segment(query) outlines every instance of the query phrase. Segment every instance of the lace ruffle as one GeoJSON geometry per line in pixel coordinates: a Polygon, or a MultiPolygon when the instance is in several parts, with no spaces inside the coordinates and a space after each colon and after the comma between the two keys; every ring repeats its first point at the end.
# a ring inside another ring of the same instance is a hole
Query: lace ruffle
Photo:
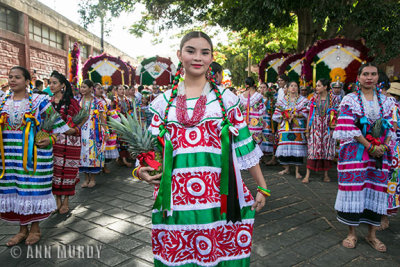
{"type": "Polygon", "coordinates": [[[361,131],[358,128],[357,130],[343,131],[334,131],[333,136],[333,138],[339,140],[343,140],[354,139],[354,137],[357,137],[362,135],[361,131]]]}
{"type": "Polygon", "coordinates": [[[24,215],[37,214],[43,214],[50,213],[56,209],[56,203],[54,198],[51,194],[43,196],[34,196],[36,197],[28,196],[20,196],[16,194],[10,194],[8,195],[2,195],[0,198],[0,213],[11,212],[24,215]]]}
{"type": "Polygon", "coordinates": [[[248,154],[238,158],[238,163],[240,170],[243,170],[248,169],[258,164],[260,160],[260,159],[263,155],[263,153],[259,147],[258,144],[255,149],[251,152],[248,154]]]}
{"type": "Polygon", "coordinates": [[[367,188],[362,191],[338,191],[335,205],[335,209],[342,212],[358,213],[362,213],[366,209],[371,210],[379,214],[387,214],[387,192],[380,192],[367,188]]]}

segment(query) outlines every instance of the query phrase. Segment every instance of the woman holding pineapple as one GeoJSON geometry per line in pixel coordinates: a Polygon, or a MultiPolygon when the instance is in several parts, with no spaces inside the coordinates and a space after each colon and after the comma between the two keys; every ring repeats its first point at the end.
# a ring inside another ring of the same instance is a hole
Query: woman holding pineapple
{"type": "Polygon", "coordinates": [[[82,82],[80,89],[81,96],[78,100],[81,108],[88,110],[89,114],[89,119],[81,126],[81,147],[80,166],[79,171],[85,174],[85,182],[81,185],[83,188],[87,187],[91,188],[95,186],[95,175],[101,171],[104,160],[104,147],[109,135],[108,128],[106,122],[106,108],[101,100],[100,100],[93,95],[93,91],[94,83],[90,80],[87,79],[82,82]]]}
{"type": "Polygon", "coordinates": [[[1,165],[2,170],[0,176],[0,214],[2,220],[20,223],[20,231],[7,242],[8,247],[15,245],[26,239],[25,244],[30,245],[34,244],[40,240],[40,235],[39,221],[46,219],[57,208],[52,192],[53,164],[53,155],[52,146],[56,138],[54,134],[66,132],[69,128],[63,120],[57,115],[50,131],[52,135],[40,139],[39,135],[45,136],[41,130],[34,139],[38,128],[44,123],[45,119],[55,113],[47,95],[33,94],[29,86],[31,77],[29,71],[22,67],[17,66],[12,68],[9,73],[10,92],[1,99],[0,110],[0,143],[1,165]],[[30,229],[27,227],[31,224],[30,229]]]}
{"type": "Polygon", "coordinates": [[[176,266],[229,264],[241,266],[249,265],[254,217],[254,208],[258,211],[265,205],[265,198],[269,193],[258,163],[263,154],[251,135],[240,110],[238,97],[232,93],[217,86],[213,75],[209,67],[213,59],[213,49],[211,39],[202,32],[191,32],[184,36],[177,54],[180,61],[172,90],[168,90],[153,101],[150,108],[154,115],[149,129],[163,148],[163,174],[153,175],[149,173],[154,170],[143,163],[133,171],[135,176],[155,186],[155,201],[152,219],[152,243],[156,266],[171,265],[176,266]],[[240,174],[240,169],[248,169],[259,186],[255,201],[247,188],[243,183],[240,174]]]}
{"type": "Polygon", "coordinates": [[[79,180],[79,167],[81,148],[80,126],[85,122],[86,117],[81,118],[79,122],[74,123],[74,120],[80,112],[81,108],[78,102],[74,98],[72,89],[68,80],[60,73],[56,71],[53,71],[50,78],[50,89],[53,94],[51,101],[54,107],[64,121],[68,123],[71,128],[63,134],[59,134],[53,147],[54,161],[53,184],[53,193],[56,197],[57,209],[61,215],[69,212],[69,196],[75,195],[75,187],[79,180]],[[62,200],[62,195],[65,198],[62,200]]]}

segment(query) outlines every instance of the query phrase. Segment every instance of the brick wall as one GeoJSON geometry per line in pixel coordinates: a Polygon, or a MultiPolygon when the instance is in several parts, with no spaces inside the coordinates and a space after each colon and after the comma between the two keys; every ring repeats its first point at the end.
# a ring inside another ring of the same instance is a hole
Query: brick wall
{"type": "Polygon", "coordinates": [[[67,58],[62,56],[53,54],[42,50],[31,47],[30,52],[30,70],[36,70],[37,77],[42,78],[49,77],[52,71],[55,70],[65,75],[66,69],[65,67],[67,63],[67,58]]]}
{"type": "Polygon", "coordinates": [[[18,65],[25,66],[25,58],[24,45],[22,44],[3,39],[0,39],[0,78],[3,78],[8,77],[8,72],[11,67],[18,65]]]}

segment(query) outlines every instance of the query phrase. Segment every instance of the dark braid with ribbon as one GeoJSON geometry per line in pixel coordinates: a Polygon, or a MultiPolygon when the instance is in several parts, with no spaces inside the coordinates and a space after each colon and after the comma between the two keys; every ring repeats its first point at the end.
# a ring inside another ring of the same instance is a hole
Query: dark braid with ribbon
{"type": "Polygon", "coordinates": [[[171,189],[172,177],[173,155],[173,147],[171,142],[168,138],[164,138],[164,136],[168,131],[166,127],[168,122],[168,115],[172,104],[178,93],[178,87],[183,69],[181,61],[178,65],[177,71],[174,78],[170,99],[169,100],[165,112],[164,117],[159,128],[159,134],[157,137],[159,143],[158,147],[163,151],[163,172],[157,197],[155,202],[152,209],[171,211],[171,189]]]}
{"type": "Polygon", "coordinates": [[[210,66],[209,72],[211,74],[207,77],[216,96],[218,102],[221,108],[223,123],[222,121],[221,140],[221,164],[222,162],[221,171],[220,187],[221,203],[221,215],[226,212],[226,218],[227,222],[231,221],[234,223],[241,220],[240,204],[239,203],[238,198],[235,167],[233,163],[233,153],[236,153],[232,148],[233,138],[229,128],[234,127],[229,120],[227,112],[222,99],[222,95],[216,83],[215,75],[210,66]]]}

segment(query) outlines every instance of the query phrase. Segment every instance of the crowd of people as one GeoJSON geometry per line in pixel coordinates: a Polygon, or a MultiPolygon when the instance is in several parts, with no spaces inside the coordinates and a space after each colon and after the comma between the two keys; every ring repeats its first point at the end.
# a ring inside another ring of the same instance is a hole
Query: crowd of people
{"type": "Polygon", "coordinates": [[[396,129],[399,113],[400,83],[390,83],[384,75],[379,75],[377,66],[369,62],[360,67],[357,81],[347,93],[342,82],[319,79],[313,90],[288,80],[287,75],[279,75],[276,84],[256,83],[252,77],[246,78],[244,91],[221,87],[222,66],[213,61],[213,46],[210,38],[202,32],[190,32],[183,37],[177,55],[180,61],[173,83],[163,88],[156,85],[131,87],[125,85],[105,86],[85,79],[77,90],[73,89],[64,75],[54,70],[46,82],[32,81],[31,75],[25,67],[16,66],[9,70],[8,83],[1,81],[0,128],[1,175],[0,184],[0,219],[20,223],[20,231],[7,242],[8,247],[24,241],[28,246],[40,241],[39,222],[56,212],[63,214],[69,213],[69,198],[74,195],[80,172],[85,178],[80,187],[91,188],[96,187],[96,175],[102,172],[111,173],[106,164],[112,161],[129,168],[134,168],[133,176],[154,185],[156,199],[152,216],[152,241],[156,266],[191,264],[208,265],[223,264],[249,265],[255,211],[261,210],[270,194],[259,164],[260,160],[266,165],[282,164],[281,176],[290,174],[290,166],[295,166],[295,178],[309,184],[311,171],[323,171],[323,182],[331,182],[328,172],[337,162],[338,176],[338,191],[335,207],[339,221],[349,226],[349,233],[342,243],[345,248],[354,248],[357,243],[356,227],[361,223],[369,224],[367,242],[375,249],[383,253],[387,248],[375,235],[377,228],[388,228],[388,215],[396,214],[399,203],[399,149],[400,131],[396,129]],[[163,173],[153,174],[154,169],[131,158],[127,143],[106,123],[110,118],[121,120],[120,115],[132,114],[135,110],[144,130],[149,130],[163,148],[163,173]],[[242,181],[240,171],[247,169],[257,184],[255,199],[242,181]],[[52,114],[60,114],[48,130],[45,126],[52,114]],[[40,131],[46,131],[48,138],[37,139],[40,131]],[[303,178],[299,166],[306,164],[306,173],[303,178]],[[86,111],[84,118],[77,122],[76,118],[83,114],[82,109],[86,111]]]}

